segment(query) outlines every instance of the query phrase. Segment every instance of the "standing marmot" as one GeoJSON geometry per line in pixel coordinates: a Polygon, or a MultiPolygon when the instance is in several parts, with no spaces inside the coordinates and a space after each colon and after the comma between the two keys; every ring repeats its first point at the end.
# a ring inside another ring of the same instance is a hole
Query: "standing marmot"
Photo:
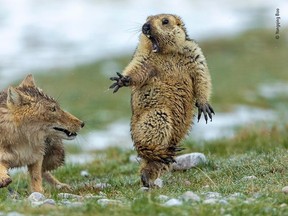
{"type": "Polygon", "coordinates": [[[184,24],[179,16],[168,14],[161,14],[148,17],[146,22],[142,27],[139,43],[132,60],[122,73],[117,73],[118,77],[111,77],[111,80],[117,81],[110,86],[116,92],[120,87],[127,86],[131,86],[132,94],[131,107],[132,105],[131,134],[134,145],[139,155],[142,159],[141,163],[141,180],[144,186],[149,187],[154,185],[154,180],[162,174],[165,170],[169,170],[170,164],[175,161],[174,158],[177,151],[181,150],[179,144],[189,130],[196,107],[198,107],[198,122],[203,112],[207,124],[208,116],[212,120],[213,109],[208,103],[211,90],[211,81],[210,76],[204,55],[198,45],[188,37],[184,24]]]}

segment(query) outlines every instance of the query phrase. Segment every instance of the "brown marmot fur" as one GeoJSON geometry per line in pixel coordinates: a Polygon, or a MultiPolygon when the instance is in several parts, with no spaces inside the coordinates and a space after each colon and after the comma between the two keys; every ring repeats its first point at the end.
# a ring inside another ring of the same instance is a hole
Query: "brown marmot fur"
{"type": "Polygon", "coordinates": [[[132,109],[131,130],[131,136],[138,154],[142,159],[140,172],[143,186],[149,187],[154,185],[154,180],[160,176],[163,171],[169,170],[169,165],[175,161],[174,158],[177,151],[182,150],[179,146],[180,141],[185,137],[190,128],[196,107],[198,107],[198,122],[203,112],[207,124],[208,117],[212,120],[213,109],[208,103],[211,90],[211,81],[210,76],[205,58],[201,50],[194,40],[189,39],[183,22],[179,16],[168,14],[162,14],[148,17],[146,22],[142,27],[142,32],[140,36],[139,43],[132,60],[125,69],[122,74],[118,73],[118,77],[111,77],[111,80],[117,81],[110,86],[116,92],[121,87],[126,86],[130,86],[132,91],[131,102],[132,109]]]}

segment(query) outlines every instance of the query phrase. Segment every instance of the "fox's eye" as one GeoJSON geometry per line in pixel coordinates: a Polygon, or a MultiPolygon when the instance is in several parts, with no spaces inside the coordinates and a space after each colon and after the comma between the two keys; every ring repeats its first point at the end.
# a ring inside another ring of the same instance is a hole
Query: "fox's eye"
{"type": "Polygon", "coordinates": [[[56,112],[56,106],[54,106],[50,108],[51,113],[52,112],[56,112]]]}
{"type": "Polygon", "coordinates": [[[162,24],[165,25],[169,23],[169,20],[166,18],[165,17],[162,21],[162,24]]]}

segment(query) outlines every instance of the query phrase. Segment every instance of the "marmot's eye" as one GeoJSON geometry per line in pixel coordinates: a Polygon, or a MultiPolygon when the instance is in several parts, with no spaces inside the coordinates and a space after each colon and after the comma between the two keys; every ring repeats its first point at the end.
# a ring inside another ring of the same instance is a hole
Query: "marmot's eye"
{"type": "Polygon", "coordinates": [[[50,111],[52,112],[56,112],[56,106],[52,106],[51,108],[50,106],[50,111]]]}
{"type": "Polygon", "coordinates": [[[169,23],[169,20],[166,18],[165,17],[162,21],[162,24],[165,25],[169,23]]]}

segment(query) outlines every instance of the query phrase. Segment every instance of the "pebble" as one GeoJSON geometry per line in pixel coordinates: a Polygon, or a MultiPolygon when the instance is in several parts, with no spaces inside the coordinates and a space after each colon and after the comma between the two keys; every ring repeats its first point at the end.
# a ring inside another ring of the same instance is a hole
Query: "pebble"
{"type": "Polygon", "coordinates": [[[107,196],[105,195],[99,195],[101,194],[98,195],[88,194],[83,197],[86,199],[99,199],[104,198],[107,196]]]}
{"type": "Polygon", "coordinates": [[[78,195],[67,193],[60,193],[56,196],[60,199],[71,199],[78,200],[78,201],[83,199],[83,197],[78,195]]]}
{"type": "Polygon", "coordinates": [[[217,199],[222,198],[222,195],[220,193],[216,192],[205,192],[207,193],[202,193],[205,195],[206,199],[210,199],[213,198],[217,199]]]}
{"type": "Polygon", "coordinates": [[[102,190],[106,188],[111,187],[111,185],[107,183],[97,183],[95,186],[95,188],[102,190]]]}
{"type": "Polygon", "coordinates": [[[168,196],[164,195],[160,195],[159,194],[158,199],[160,202],[165,202],[169,200],[170,198],[168,196]]]}
{"type": "Polygon", "coordinates": [[[282,188],[282,192],[286,194],[288,194],[288,186],[286,186],[282,188]]]}
{"type": "Polygon", "coordinates": [[[183,201],[187,202],[190,201],[195,202],[199,202],[201,199],[198,195],[191,191],[187,191],[180,197],[183,201]]]}
{"type": "Polygon", "coordinates": [[[102,206],[113,205],[122,205],[123,203],[119,200],[105,199],[99,199],[98,201],[97,199],[97,203],[102,206]]]}
{"type": "Polygon", "coordinates": [[[205,155],[201,153],[190,153],[182,155],[181,155],[175,158],[176,162],[172,164],[172,169],[175,170],[186,170],[191,168],[196,167],[203,164],[207,162],[205,155]]]}
{"type": "MultiPolygon", "coordinates": [[[[16,191],[10,188],[8,188],[8,193],[9,191],[8,196],[8,198],[15,199],[20,199],[20,194],[16,191]]],[[[1,212],[0,215],[1,216],[1,212]]]]}
{"type": "Polygon", "coordinates": [[[240,180],[245,180],[243,181],[250,180],[257,179],[257,177],[253,175],[251,176],[245,176],[240,180]]]}
{"type": "Polygon", "coordinates": [[[80,173],[81,176],[84,177],[89,177],[90,175],[90,173],[86,170],[82,170],[80,173]]]}
{"type": "Polygon", "coordinates": [[[56,204],[55,200],[51,199],[47,199],[43,201],[43,205],[46,205],[49,206],[47,205],[51,206],[55,206],[56,204]]]}
{"type": "Polygon", "coordinates": [[[154,181],[154,185],[160,188],[164,187],[163,186],[163,180],[159,178],[158,178],[154,181]]]}
{"type": "Polygon", "coordinates": [[[42,194],[38,192],[33,192],[33,194],[32,192],[28,198],[29,201],[31,202],[35,202],[44,201],[45,200],[45,196],[42,194]]]}
{"type": "Polygon", "coordinates": [[[282,208],[288,207],[287,206],[287,204],[285,203],[283,203],[279,206],[282,208]]]}
{"type": "Polygon", "coordinates": [[[219,200],[215,198],[210,198],[205,200],[204,199],[203,204],[214,204],[218,203],[219,200]]]}
{"type": "Polygon", "coordinates": [[[72,202],[68,200],[64,200],[60,202],[62,203],[61,204],[66,206],[69,207],[79,207],[83,206],[83,202],[78,202],[80,201],[74,202],[72,202]]]}
{"type": "Polygon", "coordinates": [[[7,213],[8,214],[4,214],[2,215],[9,216],[23,216],[25,215],[18,212],[14,211],[11,212],[7,213]]]}
{"type": "Polygon", "coordinates": [[[227,200],[223,199],[220,199],[219,202],[220,204],[227,205],[229,204],[227,200]]]}
{"type": "Polygon", "coordinates": [[[241,193],[237,192],[235,193],[234,193],[228,196],[227,198],[230,200],[234,200],[246,197],[241,193]]]}
{"type": "Polygon", "coordinates": [[[144,192],[150,191],[149,190],[149,188],[147,187],[142,187],[138,190],[144,192]]]}
{"type": "Polygon", "coordinates": [[[169,207],[170,206],[178,206],[182,205],[182,201],[178,199],[172,198],[173,199],[170,199],[166,202],[162,205],[169,207]]]}

